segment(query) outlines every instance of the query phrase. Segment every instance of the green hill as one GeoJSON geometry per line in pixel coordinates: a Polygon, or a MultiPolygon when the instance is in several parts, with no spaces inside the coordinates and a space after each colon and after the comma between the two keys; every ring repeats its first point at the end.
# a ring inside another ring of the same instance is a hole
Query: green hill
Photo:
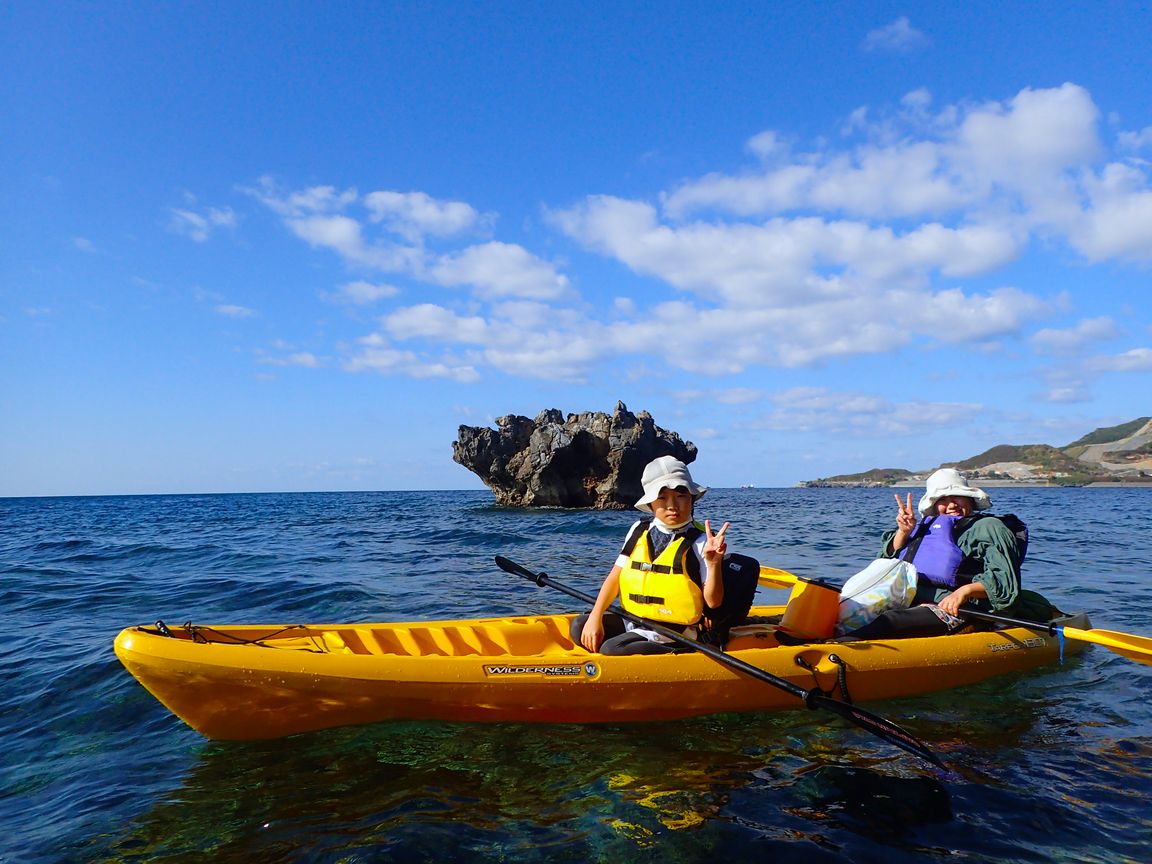
{"type": "MultiPolygon", "coordinates": [[[[1149,464],[1152,448],[1148,433],[1137,435],[1152,418],[1143,417],[1116,426],[1099,428],[1065,447],[1059,448],[1046,444],[1013,445],[1001,444],[962,461],[945,463],[941,467],[957,467],[973,481],[1007,484],[1086,485],[1095,482],[1152,482],[1152,471],[1149,464]],[[1104,451],[1101,445],[1118,444],[1118,449],[1104,451]]],[[[934,468],[918,471],[896,468],[875,468],[861,473],[839,475],[803,482],[801,486],[888,486],[924,479],[934,468]]]]}
{"type": "Polygon", "coordinates": [[[1085,464],[1069,456],[1062,450],[1046,444],[1035,444],[1031,445],[998,445],[979,455],[953,465],[963,471],[977,470],[987,466],[1002,463],[1017,462],[1041,468],[1053,472],[1085,474],[1085,464]]]}
{"type": "Polygon", "coordinates": [[[1067,451],[1073,448],[1082,447],[1098,444],[1105,444],[1121,440],[1136,433],[1141,427],[1151,421],[1152,417],[1144,417],[1116,426],[1099,428],[1061,449],[1067,451]]]}
{"type": "Polygon", "coordinates": [[[897,468],[883,469],[878,468],[856,474],[837,475],[817,481],[812,481],[802,485],[821,485],[838,486],[842,485],[855,486],[888,486],[906,480],[914,475],[909,470],[897,468]]]}

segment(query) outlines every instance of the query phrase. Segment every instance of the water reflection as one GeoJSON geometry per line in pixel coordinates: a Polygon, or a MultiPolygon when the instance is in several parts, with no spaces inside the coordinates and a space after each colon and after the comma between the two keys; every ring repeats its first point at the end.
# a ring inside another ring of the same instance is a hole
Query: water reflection
{"type": "MultiPolygon", "coordinates": [[[[288,740],[247,744],[207,744],[178,787],[108,844],[113,861],[181,861],[208,854],[214,860],[333,860],[354,851],[369,860],[441,861],[496,857],[526,861],[585,861],[620,855],[634,859],[658,848],[683,861],[732,835],[805,845],[804,836],[837,809],[851,815],[838,828],[879,839],[880,812],[862,799],[869,786],[893,797],[903,787],[927,804],[940,798],[924,794],[921,787],[937,783],[911,770],[906,759],[869,756],[877,768],[832,764],[845,757],[841,730],[791,718],[727,716],[677,723],[611,727],[544,727],[396,724],[307,735],[288,740]],[[783,836],[774,827],[786,811],[790,826],[783,836]]],[[[947,812],[947,795],[914,821],[928,822],[947,812]]]]}

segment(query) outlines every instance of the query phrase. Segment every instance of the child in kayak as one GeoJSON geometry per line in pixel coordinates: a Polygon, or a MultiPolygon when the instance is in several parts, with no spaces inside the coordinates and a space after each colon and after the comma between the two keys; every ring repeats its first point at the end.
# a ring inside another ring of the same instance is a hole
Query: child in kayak
{"type": "Polygon", "coordinates": [[[724,560],[727,549],[725,535],[730,525],[726,521],[715,534],[708,519],[702,525],[693,520],[694,505],[708,490],[694,482],[684,462],[667,455],[653,460],[645,468],[641,479],[644,495],[634,506],[653,515],[651,520],[641,519],[632,526],[614,566],[603,583],[591,612],[577,617],[571,627],[572,640],[589,650],[609,654],[659,654],[677,651],[677,644],[607,609],[619,595],[623,608],[696,639],[706,609],[719,609],[725,600],[724,560]]]}

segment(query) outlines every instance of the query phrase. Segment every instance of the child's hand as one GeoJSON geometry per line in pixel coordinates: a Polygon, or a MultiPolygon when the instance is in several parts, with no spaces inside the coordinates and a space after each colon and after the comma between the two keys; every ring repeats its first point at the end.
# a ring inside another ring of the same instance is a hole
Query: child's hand
{"type": "Polygon", "coordinates": [[[725,534],[729,527],[729,523],[725,522],[719,531],[713,536],[709,520],[705,520],[704,524],[706,541],[703,548],[703,554],[706,562],[711,563],[722,558],[726,553],[726,545],[725,534]]]}
{"type": "Polygon", "coordinates": [[[583,628],[581,634],[581,643],[589,652],[597,652],[603,641],[604,633],[602,619],[594,615],[590,615],[583,628]]]}

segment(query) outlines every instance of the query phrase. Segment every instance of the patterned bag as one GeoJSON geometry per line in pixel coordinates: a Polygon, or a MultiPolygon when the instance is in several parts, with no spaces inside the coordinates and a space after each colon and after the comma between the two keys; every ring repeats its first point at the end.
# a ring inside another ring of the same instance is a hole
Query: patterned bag
{"type": "Polygon", "coordinates": [[[917,588],[917,572],[914,565],[898,559],[881,558],[875,560],[863,570],[851,577],[841,589],[836,634],[843,635],[867,624],[884,612],[909,607],[912,603],[917,588]]]}

